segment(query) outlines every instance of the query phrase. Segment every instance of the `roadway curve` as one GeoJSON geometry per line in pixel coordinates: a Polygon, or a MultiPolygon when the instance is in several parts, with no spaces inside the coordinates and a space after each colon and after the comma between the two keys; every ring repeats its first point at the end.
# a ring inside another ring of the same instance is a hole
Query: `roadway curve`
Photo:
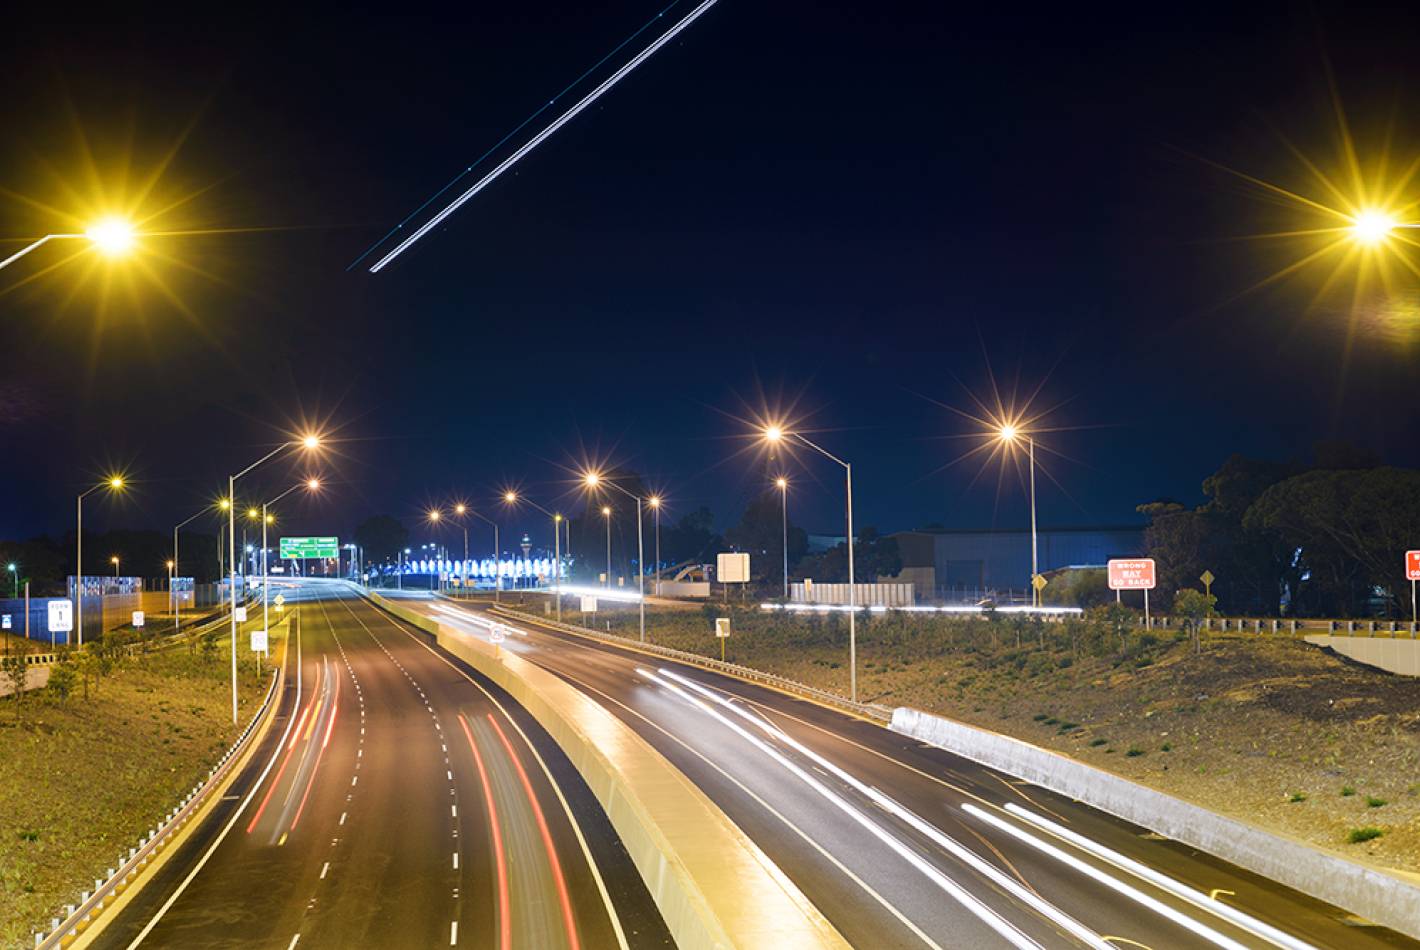
{"type": "Polygon", "coordinates": [[[272,730],[231,791],[182,849],[99,936],[101,947],[488,947],[591,948],[671,946],[670,936],[639,876],[594,798],[552,740],[503,692],[338,585],[309,584],[286,592],[299,607],[300,624],[283,660],[290,675],[272,730]]]}
{"type": "MultiPolygon", "coordinates": [[[[585,691],[656,747],[698,785],[767,853],[855,946],[881,948],[1036,946],[1146,947],[1414,947],[1418,944],[1392,931],[1351,920],[1341,910],[1084,806],[851,716],[738,679],[573,634],[553,631],[530,621],[512,624],[504,646],[585,691]]],[[[432,601],[425,594],[407,604],[470,637],[487,638],[491,616],[480,606],[432,601]]]]}

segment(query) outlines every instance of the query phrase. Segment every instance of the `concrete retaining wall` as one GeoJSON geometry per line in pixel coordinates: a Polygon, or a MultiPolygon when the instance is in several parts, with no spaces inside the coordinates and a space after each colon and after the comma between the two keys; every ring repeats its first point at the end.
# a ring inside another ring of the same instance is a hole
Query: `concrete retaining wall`
{"type": "Polygon", "coordinates": [[[909,708],[895,709],[890,729],[1077,800],[1408,935],[1420,939],[1420,875],[1411,882],[1395,874],[1362,865],[1229,818],[1053,752],[1010,737],[909,708]]]}
{"type": "Polygon", "coordinates": [[[663,756],[597,702],[548,671],[486,641],[437,622],[390,600],[366,593],[373,602],[411,626],[435,635],[439,646],[493,680],[534,716],[566,753],[604,809],[640,873],[676,941],[683,950],[735,947],[787,949],[849,946],[826,919],[769,858],[729,818],[663,756]]]}
{"type": "Polygon", "coordinates": [[[1306,642],[1322,647],[1331,649],[1353,660],[1401,675],[1420,676],[1420,640],[1392,638],[1337,636],[1321,634],[1305,636],[1306,642]]]}

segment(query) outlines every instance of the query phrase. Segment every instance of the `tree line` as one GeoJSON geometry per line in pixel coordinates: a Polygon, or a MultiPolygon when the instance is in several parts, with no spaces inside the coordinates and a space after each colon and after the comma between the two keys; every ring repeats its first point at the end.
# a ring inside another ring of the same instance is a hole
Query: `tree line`
{"type": "Polygon", "coordinates": [[[1273,462],[1235,454],[1201,484],[1207,500],[1192,509],[1172,499],[1160,499],[1137,507],[1150,520],[1145,535],[1145,547],[1158,566],[1155,598],[1161,609],[1168,610],[1177,591],[1200,588],[1204,570],[1215,576],[1211,588],[1222,614],[1258,616],[1396,616],[1408,613],[1409,585],[1404,579],[1404,551],[1420,547],[1420,471],[1382,465],[1376,456],[1341,442],[1316,445],[1312,461],[1273,462]]]}
{"type": "MultiPolygon", "coordinates": [[[[71,532],[61,537],[41,536],[23,540],[0,540],[0,598],[13,596],[18,581],[19,595],[23,596],[25,581],[30,583],[32,596],[64,596],[67,591],[67,577],[75,574],[76,536],[71,532]],[[5,568],[12,563],[17,566],[13,574],[5,568]]],[[[93,533],[86,531],[84,538],[85,574],[89,576],[110,576],[114,572],[110,557],[118,556],[120,575],[164,579],[168,573],[166,564],[172,557],[172,536],[170,532],[125,529],[93,533]]],[[[195,578],[198,583],[214,582],[220,575],[216,535],[185,531],[180,538],[178,576],[195,578]]]]}

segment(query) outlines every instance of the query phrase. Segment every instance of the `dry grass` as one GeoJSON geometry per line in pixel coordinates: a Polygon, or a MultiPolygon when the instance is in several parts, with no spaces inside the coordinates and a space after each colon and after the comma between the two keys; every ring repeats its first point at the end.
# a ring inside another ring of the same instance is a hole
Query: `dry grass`
{"type": "MultiPolygon", "coordinates": [[[[231,723],[226,637],[215,654],[204,657],[183,648],[159,652],[123,663],[93,688],[86,702],[80,687],[64,704],[43,691],[31,694],[18,706],[13,698],[0,700],[0,946],[31,946],[31,932],[43,928],[63,904],[74,902],[173,805],[206,773],[236,736],[231,723]]],[[[266,684],[249,662],[243,664],[240,691],[243,722],[252,714],[266,684]]]]}

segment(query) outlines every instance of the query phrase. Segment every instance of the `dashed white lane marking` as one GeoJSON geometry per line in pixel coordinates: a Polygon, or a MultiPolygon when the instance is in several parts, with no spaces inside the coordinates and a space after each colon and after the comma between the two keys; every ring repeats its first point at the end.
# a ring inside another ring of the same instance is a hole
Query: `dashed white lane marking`
{"type": "Polygon", "coordinates": [[[288,950],[292,950],[297,944],[300,938],[300,934],[298,933],[292,936],[292,938],[288,946],[288,950]]]}
{"type": "Polygon", "coordinates": [[[339,821],[339,825],[343,826],[346,820],[347,816],[347,812],[342,812],[342,814],[339,821]]]}
{"type": "Polygon", "coordinates": [[[457,805],[451,805],[451,817],[457,817],[457,805]]]}
{"type": "Polygon", "coordinates": [[[326,876],[330,867],[330,862],[326,861],[324,864],[319,876],[322,881],[326,876]]]}
{"type": "Polygon", "coordinates": [[[353,776],[352,779],[351,785],[353,786],[357,784],[358,780],[358,776],[353,776]]]}
{"type": "Polygon", "coordinates": [[[450,945],[457,945],[458,923],[456,920],[451,922],[451,932],[450,945]]]}
{"type": "Polygon", "coordinates": [[[456,851],[452,853],[452,863],[453,869],[457,870],[459,866],[459,855],[456,851]]]}
{"type": "Polygon", "coordinates": [[[446,773],[448,780],[452,781],[452,774],[451,770],[446,770],[446,773]]]}

